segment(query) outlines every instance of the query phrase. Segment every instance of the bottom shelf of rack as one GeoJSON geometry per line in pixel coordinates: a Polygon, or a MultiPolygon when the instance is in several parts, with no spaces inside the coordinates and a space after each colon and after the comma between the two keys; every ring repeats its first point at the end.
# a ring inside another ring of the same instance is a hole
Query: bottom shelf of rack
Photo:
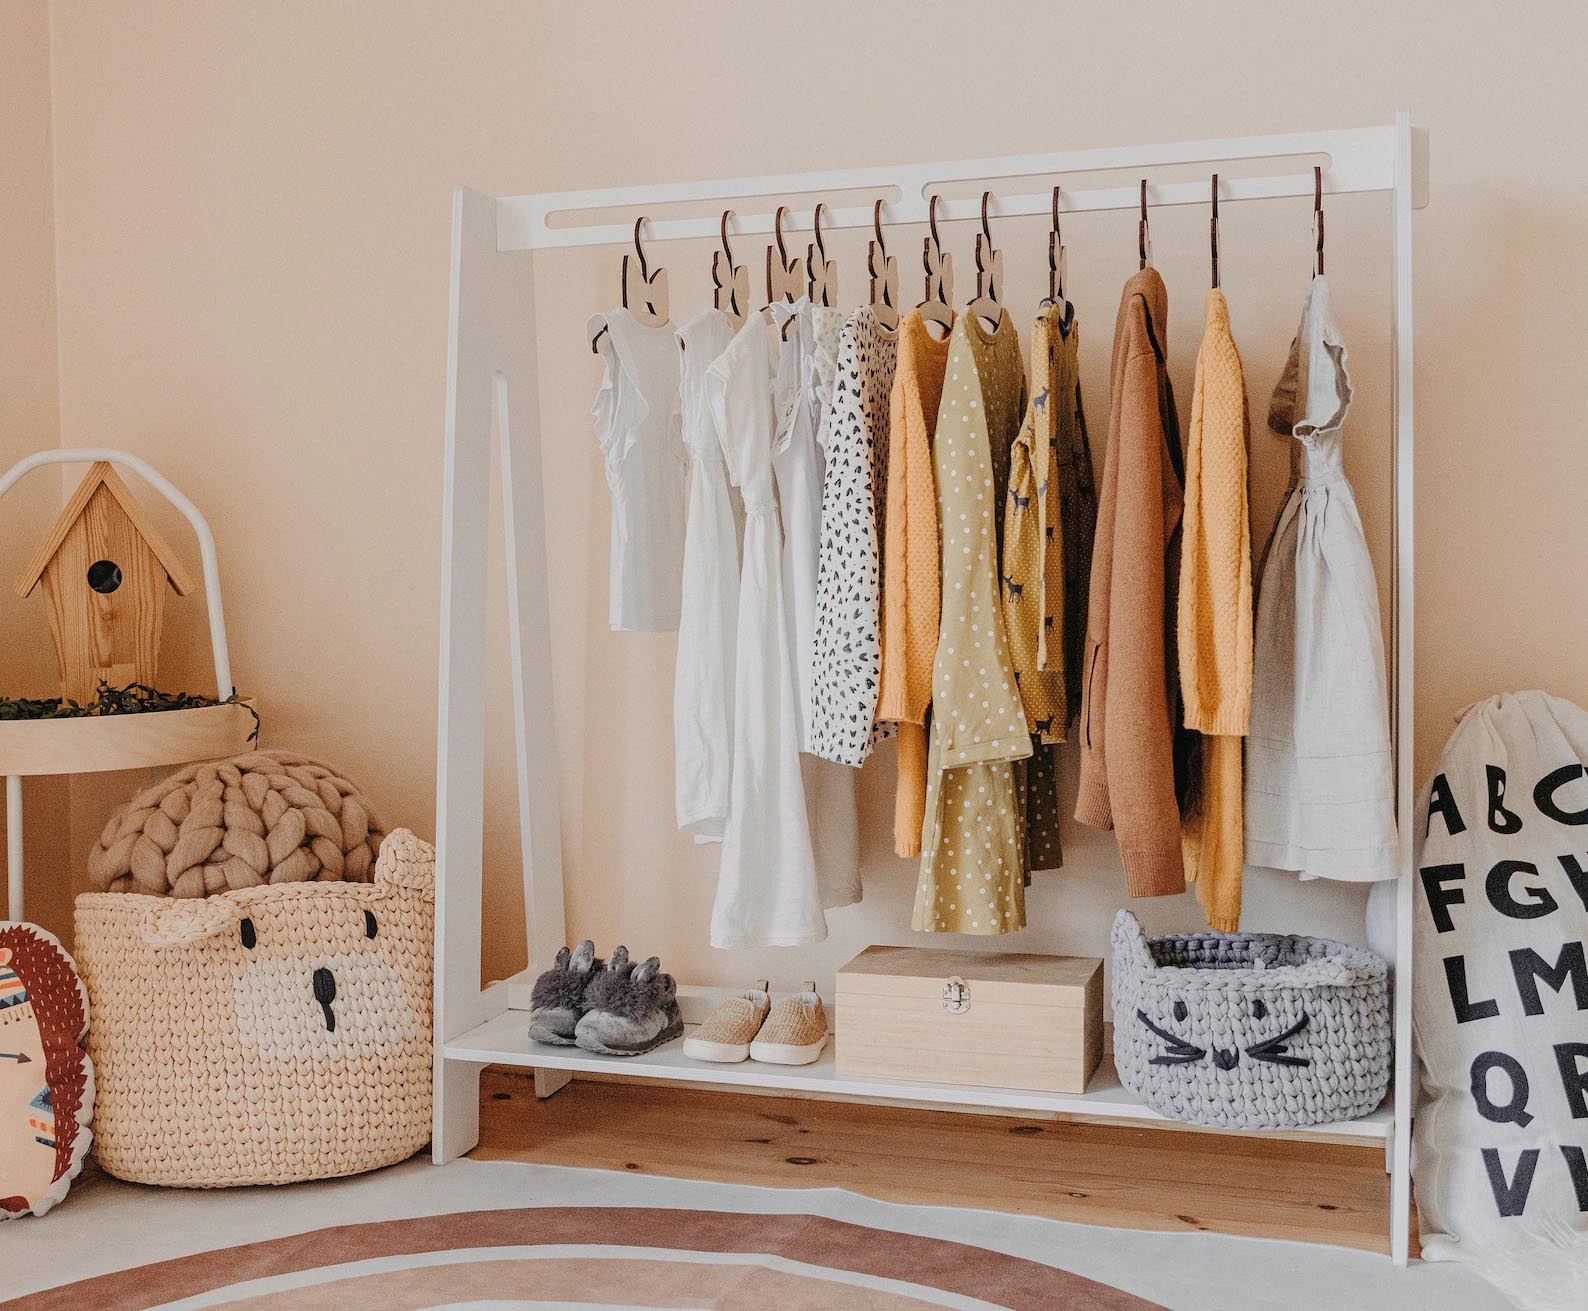
{"type": "Polygon", "coordinates": [[[1383,1142],[1389,1135],[1394,1120],[1388,1104],[1360,1119],[1308,1126],[1304,1129],[1216,1130],[1172,1120],[1149,1108],[1122,1085],[1107,1055],[1084,1093],[1077,1094],[841,1076],[831,1042],[818,1061],[803,1067],[773,1065],[750,1061],[728,1065],[697,1061],[684,1055],[682,1038],[637,1057],[616,1057],[534,1042],[527,1037],[528,1012],[509,1009],[444,1045],[446,1059],[486,1064],[561,1070],[623,1078],[668,1080],[732,1088],[756,1088],[834,1098],[853,1098],[1000,1111],[1042,1112],[1088,1118],[1147,1122],[1156,1126],[1279,1137],[1298,1136],[1383,1142]]]}

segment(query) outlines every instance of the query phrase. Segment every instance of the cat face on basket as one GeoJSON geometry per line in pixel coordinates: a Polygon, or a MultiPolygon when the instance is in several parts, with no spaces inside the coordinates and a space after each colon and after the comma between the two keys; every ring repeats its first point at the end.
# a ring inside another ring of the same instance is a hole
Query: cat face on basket
{"type": "MultiPolygon", "coordinates": [[[[1252,1061],[1304,1068],[1312,1063],[1310,1057],[1295,1055],[1292,1050],[1295,1040],[1308,1029],[1310,1018],[1304,1011],[1294,1023],[1284,1027],[1272,1026],[1274,1031],[1244,1046],[1222,1047],[1212,1043],[1203,1046],[1172,1030],[1168,1025],[1183,1026],[1191,1016],[1187,1004],[1183,999],[1174,1001],[1171,1021],[1157,1023],[1142,1010],[1135,1012],[1138,1022],[1164,1045],[1150,1060],[1150,1064],[1168,1066],[1195,1065],[1206,1061],[1219,1070],[1235,1070],[1244,1056],[1252,1061]]],[[[1250,1019],[1257,1025],[1269,1020],[1269,1008],[1261,998],[1253,998],[1250,1003],[1250,1019]]]]}

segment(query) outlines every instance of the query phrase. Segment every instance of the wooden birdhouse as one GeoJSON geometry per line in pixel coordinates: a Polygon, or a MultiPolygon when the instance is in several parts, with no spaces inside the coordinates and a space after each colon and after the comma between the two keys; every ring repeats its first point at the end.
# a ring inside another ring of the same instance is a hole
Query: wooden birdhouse
{"type": "Polygon", "coordinates": [[[95,462],[15,585],[17,596],[26,597],[42,583],[56,648],[63,695],[84,704],[93,699],[101,679],[116,688],[134,682],[154,685],[167,586],[183,596],[193,589],[193,580],[155,528],[111,464],[95,462]]]}

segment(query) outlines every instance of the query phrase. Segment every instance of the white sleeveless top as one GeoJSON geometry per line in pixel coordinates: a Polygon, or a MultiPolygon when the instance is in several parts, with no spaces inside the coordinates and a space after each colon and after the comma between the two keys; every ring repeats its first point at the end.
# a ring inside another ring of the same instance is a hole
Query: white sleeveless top
{"type": "Polygon", "coordinates": [[[687,458],[681,438],[679,347],[674,327],[641,325],[626,309],[615,309],[604,316],[607,330],[596,344],[604,364],[604,377],[592,410],[612,500],[609,621],[613,630],[672,631],[679,625],[686,507],[687,458]]]}

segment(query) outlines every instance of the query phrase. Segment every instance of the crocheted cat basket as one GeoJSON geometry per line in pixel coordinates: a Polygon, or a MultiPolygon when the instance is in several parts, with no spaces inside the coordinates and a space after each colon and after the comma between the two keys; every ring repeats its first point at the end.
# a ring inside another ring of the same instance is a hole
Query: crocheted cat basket
{"type": "Polygon", "coordinates": [[[82,1044],[88,1022],[88,1002],[74,962],[53,936],[32,924],[0,921],[0,1219],[44,1214],[63,1198],[79,1172],[92,1140],[89,1127],[94,1107],[94,1071],[82,1044]]]}
{"type": "Polygon", "coordinates": [[[257,886],[315,880],[368,881],[384,828],[357,787],[324,764],[285,751],[261,751],[184,767],[136,796],[109,818],[88,860],[88,881],[97,890],[192,898],[257,886]]]}
{"type": "Polygon", "coordinates": [[[277,1184],[356,1173],[401,1161],[430,1139],[434,849],[401,828],[383,842],[371,882],[295,882],[187,899],[104,892],[78,896],[75,917],[78,958],[96,1012],[89,1048],[99,1076],[96,1143],[99,1162],[112,1174],[135,1182],[190,1187],[277,1184]]]}
{"type": "Polygon", "coordinates": [[[1120,910],[1114,922],[1112,976],[1115,1058],[1121,1082],[1152,1108],[1171,1118],[1222,1128],[1296,1127],[1357,1118],[1379,1107],[1388,1086],[1391,1063],[1390,1003],[1387,964],[1372,953],[1338,942],[1309,937],[1209,932],[1149,938],[1132,913],[1120,910]]]}

